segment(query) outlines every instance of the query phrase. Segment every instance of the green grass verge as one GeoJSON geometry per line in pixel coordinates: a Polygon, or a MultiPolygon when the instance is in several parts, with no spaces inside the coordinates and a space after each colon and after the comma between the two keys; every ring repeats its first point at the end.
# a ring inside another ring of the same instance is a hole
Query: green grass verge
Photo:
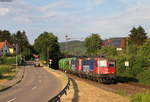
{"type": "Polygon", "coordinates": [[[130,98],[132,98],[131,102],[150,102],[150,93],[138,93],[134,95],[130,98]]]}
{"type": "Polygon", "coordinates": [[[121,90],[116,90],[115,93],[123,96],[127,96],[128,94],[128,92],[127,91],[122,89],[123,90],[119,89],[121,90]]]}
{"type": "Polygon", "coordinates": [[[8,65],[0,65],[0,79],[5,79],[10,80],[15,76],[16,72],[16,68],[14,66],[8,65]]]}

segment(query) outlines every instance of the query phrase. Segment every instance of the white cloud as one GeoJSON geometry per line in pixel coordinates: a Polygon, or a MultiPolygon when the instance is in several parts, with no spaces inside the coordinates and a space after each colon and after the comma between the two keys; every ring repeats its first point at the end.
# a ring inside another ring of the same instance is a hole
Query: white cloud
{"type": "MultiPolygon", "coordinates": [[[[129,8],[123,12],[116,14],[110,17],[100,18],[102,17],[94,17],[86,19],[86,21],[90,21],[83,24],[85,25],[87,25],[82,28],[83,32],[96,32],[102,34],[105,38],[109,37],[118,36],[126,36],[130,33],[129,32],[132,28],[132,27],[141,25],[145,27],[148,25],[150,26],[150,15],[149,10],[150,12],[150,7],[148,6],[143,6],[143,4],[139,4],[141,5],[136,5],[135,7],[129,8]]],[[[147,28],[146,31],[148,31],[150,32],[147,28]]]]}
{"type": "Polygon", "coordinates": [[[103,3],[103,2],[107,0],[92,0],[91,1],[95,3],[93,4],[99,5],[103,3]]]}
{"type": "MultiPolygon", "coordinates": [[[[129,31],[133,26],[142,25],[146,27],[145,25],[149,25],[148,28],[150,25],[150,15],[149,11],[150,11],[149,2],[145,0],[137,0],[137,2],[130,5],[130,6],[126,7],[127,9],[123,11],[118,12],[110,16],[104,17],[102,17],[97,14],[90,14],[94,9],[95,11],[95,6],[98,6],[104,3],[107,0],[86,0],[81,3],[86,3],[80,5],[69,0],[63,0],[55,2],[42,6],[34,6],[30,4],[26,4],[25,2],[18,2],[20,1],[11,4],[5,5],[0,8],[0,16],[2,16],[6,15],[8,19],[6,20],[9,21],[13,20],[13,24],[23,28],[27,28],[24,30],[30,31],[30,34],[36,34],[34,33],[41,34],[37,32],[47,31],[54,32],[58,32],[60,33],[59,37],[62,41],[61,35],[62,33],[66,34],[72,34],[73,37],[79,36],[86,37],[88,33],[89,34],[93,32],[95,33],[99,33],[105,38],[116,36],[124,36],[128,35],[129,31]],[[90,12],[88,12],[88,9],[90,9],[90,12]],[[80,34],[81,35],[76,35],[76,34],[80,34]],[[83,5],[82,7],[80,6],[83,5]],[[84,33],[83,35],[81,34],[84,33]]],[[[121,0],[123,4],[124,3],[130,3],[136,0],[132,0],[128,2],[124,1],[126,0],[121,0]]],[[[0,19],[1,22],[4,19],[0,19]]],[[[146,29],[146,31],[150,31],[146,29]]]]}
{"type": "Polygon", "coordinates": [[[10,10],[7,8],[0,8],[0,16],[4,16],[8,14],[10,10]]]}
{"type": "Polygon", "coordinates": [[[64,1],[57,1],[59,2],[50,3],[41,7],[38,8],[40,9],[38,10],[45,11],[56,8],[61,8],[66,6],[64,1]]]}

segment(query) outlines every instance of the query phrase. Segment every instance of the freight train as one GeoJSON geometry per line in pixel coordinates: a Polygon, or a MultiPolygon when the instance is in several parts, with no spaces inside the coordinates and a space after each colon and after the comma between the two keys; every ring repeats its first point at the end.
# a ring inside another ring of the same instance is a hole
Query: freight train
{"type": "Polygon", "coordinates": [[[111,82],[111,83],[115,81],[116,77],[116,61],[113,59],[97,57],[89,58],[91,57],[84,58],[78,57],[80,58],[64,58],[59,60],[59,68],[63,71],[74,74],[80,77],[92,80],[99,82],[105,83],[106,82],[111,82]]]}

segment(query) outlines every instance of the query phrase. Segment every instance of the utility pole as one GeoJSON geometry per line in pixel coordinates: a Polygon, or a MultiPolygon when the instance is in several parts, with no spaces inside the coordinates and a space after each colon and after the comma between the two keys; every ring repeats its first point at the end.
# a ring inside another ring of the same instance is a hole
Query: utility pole
{"type": "Polygon", "coordinates": [[[18,61],[17,57],[18,51],[18,44],[15,44],[16,49],[15,54],[16,52],[16,67],[17,69],[18,61]]]}
{"type": "Polygon", "coordinates": [[[129,41],[128,43],[129,38],[127,36],[126,41],[126,53],[129,54],[129,41]]]}
{"type": "Polygon", "coordinates": [[[68,43],[68,35],[65,35],[66,45],[65,43],[65,48],[66,54],[68,49],[67,47],[69,46],[67,45],[68,43]]]}
{"type": "Polygon", "coordinates": [[[47,55],[46,53],[47,57],[47,62],[49,62],[49,43],[48,38],[46,44],[47,42],[47,49],[46,47],[47,55]]]}

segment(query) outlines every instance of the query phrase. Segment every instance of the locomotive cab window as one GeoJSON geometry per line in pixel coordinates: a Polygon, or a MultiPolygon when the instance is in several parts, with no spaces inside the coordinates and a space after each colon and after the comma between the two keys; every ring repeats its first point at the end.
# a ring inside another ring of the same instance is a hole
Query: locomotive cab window
{"type": "Polygon", "coordinates": [[[115,67],[115,62],[113,61],[109,61],[109,67],[115,67]]]}
{"type": "Polygon", "coordinates": [[[107,61],[105,60],[98,60],[98,67],[107,67],[107,61]]]}

